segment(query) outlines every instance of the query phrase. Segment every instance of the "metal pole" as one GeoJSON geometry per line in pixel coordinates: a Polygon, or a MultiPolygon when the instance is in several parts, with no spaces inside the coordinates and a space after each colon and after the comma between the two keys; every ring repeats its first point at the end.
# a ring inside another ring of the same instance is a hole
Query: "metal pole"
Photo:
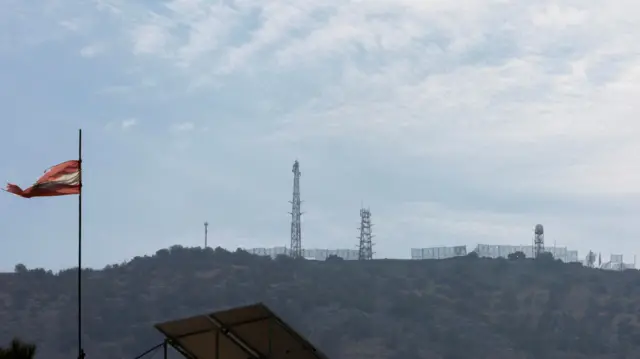
{"type": "Polygon", "coordinates": [[[78,134],[78,158],[80,170],[79,173],[79,177],[80,189],[78,197],[78,267],[77,276],[78,314],[77,312],[78,320],[78,359],[83,359],[85,355],[82,345],[82,270],[82,194],[83,190],[82,175],[82,129],[79,129],[78,134]]]}
{"type": "Polygon", "coordinates": [[[144,357],[153,352],[159,348],[164,345],[166,351],[167,344],[167,340],[165,339],[163,342],[152,347],[141,354],[135,357],[134,359],[140,359],[144,357]]]}
{"type": "Polygon", "coordinates": [[[269,318],[268,321],[268,353],[267,358],[270,359],[272,358],[272,318],[269,318]]]}
{"type": "Polygon", "coordinates": [[[220,359],[220,332],[218,331],[216,331],[215,342],[215,355],[214,359],[220,359]]]}
{"type": "Polygon", "coordinates": [[[206,222],[204,223],[205,231],[205,242],[204,247],[205,249],[208,248],[208,222],[206,222]]]}

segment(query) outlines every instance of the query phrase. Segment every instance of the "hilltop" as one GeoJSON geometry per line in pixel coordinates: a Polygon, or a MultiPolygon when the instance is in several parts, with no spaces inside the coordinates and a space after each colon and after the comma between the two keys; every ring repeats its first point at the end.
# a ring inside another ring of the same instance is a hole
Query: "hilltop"
{"type": "MultiPolygon", "coordinates": [[[[147,257],[137,257],[125,264],[109,266],[102,270],[86,270],[84,323],[87,359],[131,358],[162,340],[151,325],[161,321],[259,301],[263,301],[318,346],[332,359],[392,359],[425,358],[461,359],[592,358],[612,359],[640,357],[640,277],[636,271],[615,272],[584,268],[579,264],[564,264],[551,259],[529,260],[483,259],[472,255],[445,260],[397,260],[345,261],[335,258],[322,262],[253,256],[243,251],[234,252],[174,246],[147,257]]],[[[17,273],[0,276],[0,343],[8,342],[14,335],[38,344],[39,357],[53,359],[75,357],[76,325],[76,271],[69,270],[54,274],[41,269],[27,271],[23,266],[17,266],[17,273]]]]}

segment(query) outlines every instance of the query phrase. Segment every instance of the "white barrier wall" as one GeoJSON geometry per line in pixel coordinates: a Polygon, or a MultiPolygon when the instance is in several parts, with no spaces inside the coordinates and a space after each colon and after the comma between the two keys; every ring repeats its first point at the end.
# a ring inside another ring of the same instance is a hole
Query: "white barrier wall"
{"type": "Polygon", "coordinates": [[[355,249],[306,249],[303,250],[305,258],[312,258],[316,260],[326,260],[328,256],[334,255],[341,258],[345,260],[358,260],[359,251],[355,249]]]}
{"type": "MultiPolygon", "coordinates": [[[[335,255],[346,260],[357,260],[358,258],[359,251],[355,249],[303,249],[303,257],[314,260],[324,260],[331,255],[335,255]]],[[[275,247],[271,248],[256,248],[246,249],[247,252],[257,255],[268,256],[275,258],[279,255],[288,255],[289,253],[288,248],[284,247],[275,247]]]]}
{"type": "Polygon", "coordinates": [[[443,247],[421,248],[411,248],[411,258],[416,260],[421,259],[443,259],[466,255],[467,251],[466,246],[456,246],[452,247],[443,247]]]}
{"type": "Polygon", "coordinates": [[[612,263],[621,264],[619,263],[624,263],[623,260],[623,255],[621,254],[611,254],[610,258],[610,262],[612,263]]]}
{"type": "MultiPolygon", "coordinates": [[[[484,257],[497,258],[501,257],[506,258],[508,255],[519,251],[524,253],[527,258],[534,258],[534,246],[527,246],[521,245],[517,246],[509,245],[494,245],[478,244],[475,250],[479,256],[484,257]]],[[[554,258],[559,259],[564,262],[579,262],[578,251],[573,251],[569,250],[565,247],[545,247],[545,252],[548,252],[552,254],[554,258]]]]}
{"type": "Polygon", "coordinates": [[[279,255],[285,255],[289,252],[288,251],[286,247],[274,247],[270,248],[258,248],[246,249],[246,251],[252,254],[264,256],[269,256],[273,258],[275,258],[279,255]]]}
{"type": "MultiPolygon", "coordinates": [[[[533,258],[534,246],[515,245],[496,245],[478,244],[474,250],[479,256],[484,257],[497,258],[502,257],[506,258],[510,254],[518,251],[522,252],[529,258],[533,258]]],[[[454,246],[450,247],[411,248],[411,259],[443,259],[467,255],[467,246],[454,246]]],[[[308,259],[323,260],[332,255],[335,255],[346,260],[357,260],[359,252],[357,249],[303,249],[303,257],[308,259]]],[[[554,255],[554,258],[559,259],[565,262],[580,262],[578,251],[569,250],[565,247],[548,247],[544,250],[554,255]]],[[[274,247],[270,248],[258,248],[246,249],[246,251],[253,254],[275,258],[279,255],[288,255],[288,248],[284,247],[274,247]]],[[[622,263],[622,256],[618,256],[612,255],[612,261],[616,260],[622,263]]]]}

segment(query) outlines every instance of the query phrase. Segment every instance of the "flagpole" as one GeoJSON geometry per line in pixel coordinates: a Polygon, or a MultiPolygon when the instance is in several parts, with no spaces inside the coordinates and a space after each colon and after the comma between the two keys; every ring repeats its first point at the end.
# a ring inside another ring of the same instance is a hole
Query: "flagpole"
{"type": "Polygon", "coordinates": [[[80,189],[78,197],[78,267],[77,276],[78,314],[77,312],[78,320],[78,359],[84,359],[85,355],[82,345],[82,195],[83,189],[82,174],[83,170],[82,161],[82,129],[78,129],[78,158],[80,170],[79,173],[79,177],[80,189]]]}

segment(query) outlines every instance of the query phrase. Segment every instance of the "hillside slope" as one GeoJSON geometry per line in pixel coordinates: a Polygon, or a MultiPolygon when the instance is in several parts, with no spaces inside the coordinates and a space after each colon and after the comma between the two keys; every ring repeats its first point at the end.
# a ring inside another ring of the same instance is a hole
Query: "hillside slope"
{"type": "MultiPolygon", "coordinates": [[[[467,257],[437,261],[379,260],[362,262],[335,260],[320,262],[279,258],[275,260],[242,252],[230,253],[223,250],[188,249],[176,246],[159,251],[152,257],[136,258],[128,263],[86,273],[84,304],[85,347],[88,359],[131,358],[162,340],[151,326],[156,322],[259,301],[263,301],[316,344],[332,359],[482,358],[501,359],[640,358],[640,276],[637,271],[607,272],[549,260],[496,260],[467,257]]],[[[76,323],[76,273],[71,270],[54,275],[43,270],[31,270],[0,277],[0,343],[9,341],[15,335],[39,345],[39,357],[53,359],[75,357],[76,323]]]]}

